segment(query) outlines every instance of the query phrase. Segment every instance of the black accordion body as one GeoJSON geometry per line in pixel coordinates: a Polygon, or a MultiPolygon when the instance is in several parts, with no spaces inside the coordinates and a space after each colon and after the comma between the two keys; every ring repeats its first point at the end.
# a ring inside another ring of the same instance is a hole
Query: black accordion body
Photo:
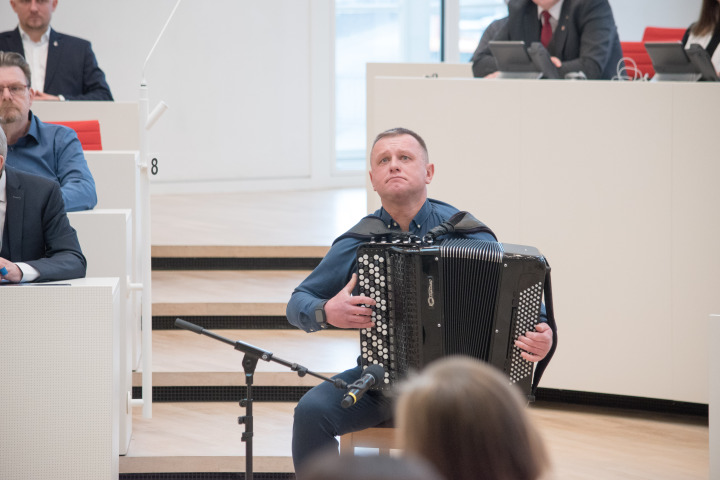
{"type": "Polygon", "coordinates": [[[360,330],[361,362],[363,367],[378,363],[385,368],[385,381],[373,389],[387,390],[412,371],[416,371],[435,359],[445,356],[459,354],[475,357],[500,369],[506,374],[511,384],[517,384],[530,398],[534,364],[522,358],[513,340],[533,328],[539,321],[547,264],[537,248],[462,238],[441,241],[433,245],[402,243],[371,243],[360,245],[357,254],[359,284],[358,293],[374,298],[377,304],[373,309],[374,328],[360,330]]]}

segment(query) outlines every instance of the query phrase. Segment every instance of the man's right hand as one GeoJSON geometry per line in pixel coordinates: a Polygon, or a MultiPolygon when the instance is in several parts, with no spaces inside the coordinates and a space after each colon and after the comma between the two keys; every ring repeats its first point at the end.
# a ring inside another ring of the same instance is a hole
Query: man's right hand
{"type": "Polygon", "coordinates": [[[332,325],[339,328],[371,328],[374,324],[371,318],[372,310],[369,306],[374,306],[376,302],[372,298],[361,295],[353,297],[352,292],[357,282],[357,274],[353,274],[351,279],[347,285],[335,296],[328,301],[325,305],[325,311],[327,322],[332,325]]]}
{"type": "Polygon", "coordinates": [[[0,275],[0,278],[7,280],[13,283],[18,283],[23,279],[23,274],[19,267],[13,263],[3,258],[0,258],[0,268],[5,267],[7,270],[7,274],[3,275],[0,275]]]}

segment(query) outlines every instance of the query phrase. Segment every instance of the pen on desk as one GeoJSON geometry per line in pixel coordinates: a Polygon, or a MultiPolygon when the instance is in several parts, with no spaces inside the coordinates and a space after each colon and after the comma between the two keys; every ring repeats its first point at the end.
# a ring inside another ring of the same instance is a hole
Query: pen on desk
{"type": "Polygon", "coordinates": [[[4,267],[3,267],[1,268],[0,269],[0,275],[4,276],[8,274],[8,270],[4,267]]]}

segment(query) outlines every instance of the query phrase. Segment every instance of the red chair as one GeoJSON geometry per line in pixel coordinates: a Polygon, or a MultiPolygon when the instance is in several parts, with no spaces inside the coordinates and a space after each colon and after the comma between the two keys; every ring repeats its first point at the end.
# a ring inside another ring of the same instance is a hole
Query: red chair
{"type": "Polygon", "coordinates": [[[681,41],[685,33],[686,29],[684,28],[675,28],[653,27],[646,27],[642,40],[643,42],[666,42],[681,41]]]}
{"type": "Polygon", "coordinates": [[[621,42],[621,46],[623,53],[623,57],[632,59],[635,63],[635,69],[631,61],[625,62],[626,72],[626,76],[632,78],[645,77],[652,78],[655,73],[651,60],[644,46],[644,42],[670,42],[681,41],[687,29],[681,28],[651,27],[646,27],[644,31],[642,41],[638,42],[621,42]]]}
{"type": "Polygon", "coordinates": [[[628,58],[635,62],[634,66],[630,60],[625,62],[626,72],[625,70],[625,75],[631,79],[641,78],[647,75],[649,79],[655,74],[654,69],[650,58],[646,50],[643,42],[621,42],[621,46],[624,58],[628,58]]]}
{"type": "Polygon", "coordinates": [[[74,121],[52,122],[44,122],[66,126],[75,130],[82,146],[83,150],[102,150],[100,127],[98,120],[89,120],[85,121],[74,121]]]}

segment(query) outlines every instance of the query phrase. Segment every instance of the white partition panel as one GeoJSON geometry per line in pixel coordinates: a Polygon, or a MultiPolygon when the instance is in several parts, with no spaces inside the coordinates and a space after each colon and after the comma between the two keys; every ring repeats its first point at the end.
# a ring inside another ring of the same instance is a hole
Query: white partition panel
{"type": "Polygon", "coordinates": [[[127,453],[132,433],[132,414],[130,405],[132,398],[132,372],[134,365],[133,349],[137,331],[137,317],[127,279],[131,271],[132,249],[132,219],[130,210],[95,209],[97,210],[67,213],[72,226],[76,229],[80,244],[87,261],[87,277],[116,277],[120,279],[118,283],[118,316],[120,324],[118,395],[119,409],[119,452],[122,456],[127,453]]]}
{"type": "Polygon", "coordinates": [[[85,151],[84,155],[95,180],[98,199],[97,208],[129,208],[134,210],[139,208],[138,187],[140,171],[138,164],[139,160],[137,151],[104,151],[85,151]]]}
{"type": "MultiPolygon", "coordinates": [[[[142,257],[144,239],[150,236],[143,233],[142,228],[143,201],[150,199],[143,199],[140,190],[140,180],[139,153],[135,151],[85,151],[85,157],[95,180],[98,199],[96,209],[130,209],[132,217],[132,266],[128,273],[132,282],[141,283],[143,266],[142,257]]],[[[130,311],[133,315],[135,328],[133,346],[132,366],[134,370],[139,367],[141,355],[141,296],[139,291],[134,290],[130,292],[132,304],[130,311]]]]}
{"type": "Polygon", "coordinates": [[[101,480],[118,478],[118,362],[117,279],[78,279],[57,285],[0,286],[3,332],[0,336],[0,393],[2,400],[0,419],[0,478],[32,480],[101,480]]]}
{"type": "MultiPolygon", "coordinates": [[[[709,441],[710,463],[710,479],[720,478],[720,357],[714,354],[711,358],[709,381],[710,385],[709,416],[709,441]]],[[[714,347],[714,340],[720,337],[720,314],[712,314],[709,319],[710,325],[710,334],[706,342],[709,347],[714,347]]]]}
{"type": "Polygon", "coordinates": [[[139,150],[139,115],[137,102],[115,102],[93,101],[61,102],[37,101],[32,104],[32,112],[43,121],[70,121],[99,120],[103,150],[139,150]]]}
{"type": "MultiPolygon", "coordinates": [[[[720,253],[712,241],[720,237],[720,218],[715,211],[720,202],[720,191],[712,185],[720,178],[720,165],[714,152],[716,123],[710,105],[720,104],[720,89],[711,84],[542,81],[374,77],[374,97],[369,99],[368,144],[379,131],[401,125],[415,130],[425,138],[436,174],[428,194],[469,211],[493,228],[503,242],[535,245],[546,255],[553,270],[554,297],[559,330],[559,348],[542,381],[544,387],[706,403],[708,360],[706,315],[720,309],[720,253]]],[[[377,196],[368,189],[368,211],[380,206],[377,196]]]]}

